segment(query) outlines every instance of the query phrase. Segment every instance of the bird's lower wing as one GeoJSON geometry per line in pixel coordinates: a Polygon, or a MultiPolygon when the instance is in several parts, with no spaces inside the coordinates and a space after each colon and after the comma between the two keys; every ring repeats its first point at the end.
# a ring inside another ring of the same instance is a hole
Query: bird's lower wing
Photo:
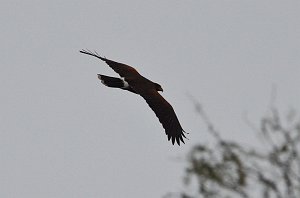
{"type": "Polygon", "coordinates": [[[185,132],[182,128],[177,117],[173,108],[156,90],[152,90],[154,91],[150,91],[139,93],[146,101],[150,107],[154,112],[163,126],[168,137],[168,140],[172,139],[172,143],[173,145],[176,139],[177,144],[180,145],[180,141],[184,143],[183,137],[187,138],[184,134],[185,132]]]}

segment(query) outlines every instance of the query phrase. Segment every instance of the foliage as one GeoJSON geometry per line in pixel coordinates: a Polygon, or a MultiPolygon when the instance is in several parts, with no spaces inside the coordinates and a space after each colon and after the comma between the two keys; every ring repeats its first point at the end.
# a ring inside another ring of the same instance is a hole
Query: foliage
{"type": "Polygon", "coordinates": [[[215,142],[213,146],[203,145],[195,145],[188,154],[187,160],[188,162],[184,182],[187,188],[196,187],[196,192],[186,191],[179,194],[169,194],[170,197],[192,198],[201,197],[209,198],[232,197],[253,198],[251,197],[272,198],[300,198],[300,121],[296,121],[294,112],[291,112],[287,119],[282,119],[279,114],[276,108],[271,108],[269,113],[261,119],[260,125],[258,129],[248,122],[249,126],[258,133],[262,148],[253,147],[249,148],[237,142],[226,140],[220,136],[220,133],[215,128],[206,115],[200,104],[195,103],[197,111],[207,126],[209,132],[213,135],[215,142]]]}

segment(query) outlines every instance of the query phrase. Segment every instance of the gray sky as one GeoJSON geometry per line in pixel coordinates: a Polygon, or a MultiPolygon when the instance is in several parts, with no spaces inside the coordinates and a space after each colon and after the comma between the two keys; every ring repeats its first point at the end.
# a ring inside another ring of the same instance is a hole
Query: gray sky
{"type": "Polygon", "coordinates": [[[206,0],[166,1],[121,1],[106,0],[98,1],[2,1],[0,9],[0,41],[1,45],[0,72],[1,107],[0,116],[0,197],[47,198],[143,197],[147,198],[160,197],[169,191],[179,192],[182,188],[181,181],[184,171],[184,163],[175,160],[178,156],[182,157],[193,145],[199,142],[205,143],[210,139],[204,124],[199,120],[187,95],[188,92],[200,101],[224,137],[239,140],[250,144],[255,141],[255,137],[244,122],[243,115],[246,111],[250,119],[257,123],[259,119],[267,110],[269,104],[272,85],[277,85],[277,93],[276,105],[284,112],[293,107],[299,111],[300,57],[300,2],[296,0],[261,0],[243,1],[239,0],[217,1],[206,0]],[[183,147],[174,146],[168,141],[158,120],[142,98],[124,91],[105,88],[97,78],[96,73],[116,75],[108,66],[96,59],[79,53],[81,48],[95,50],[108,58],[136,66],[141,74],[163,86],[164,90],[163,96],[173,105],[183,127],[189,133],[189,139],[183,147]]]}

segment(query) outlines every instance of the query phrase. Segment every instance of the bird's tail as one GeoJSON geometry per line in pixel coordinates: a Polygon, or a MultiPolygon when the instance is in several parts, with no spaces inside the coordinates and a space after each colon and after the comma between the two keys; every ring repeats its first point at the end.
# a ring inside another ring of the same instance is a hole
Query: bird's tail
{"type": "Polygon", "coordinates": [[[118,78],[111,77],[99,74],[98,73],[98,78],[101,80],[102,84],[103,84],[109,87],[118,88],[124,88],[125,84],[124,86],[124,81],[122,79],[118,78]]]}

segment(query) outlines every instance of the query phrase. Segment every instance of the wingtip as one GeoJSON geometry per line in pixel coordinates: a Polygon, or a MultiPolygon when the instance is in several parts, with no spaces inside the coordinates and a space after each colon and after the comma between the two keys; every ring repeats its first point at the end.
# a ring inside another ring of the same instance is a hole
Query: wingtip
{"type": "Polygon", "coordinates": [[[185,143],[184,138],[190,140],[184,135],[186,134],[190,134],[186,132],[182,129],[182,132],[179,137],[176,138],[177,144],[180,146],[181,141],[184,145],[185,143]]]}
{"type": "Polygon", "coordinates": [[[184,133],[189,134],[189,133],[183,130],[181,131],[184,133]]]}
{"type": "Polygon", "coordinates": [[[168,141],[170,141],[171,137],[171,135],[168,135],[168,141]]]}
{"type": "Polygon", "coordinates": [[[92,51],[87,49],[85,50],[86,49],[82,49],[78,52],[85,54],[93,56],[102,60],[102,61],[106,61],[108,60],[104,57],[101,57],[97,52],[97,51],[92,52],[92,51]]]}
{"type": "MultiPolygon", "coordinates": [[[[180,137],[181,143],[182,141],[185,145],[185,143],[183,139],[181,135],[180,137]]],[[[179,142],[180,142],[180,141],[179,140],[179,142]]]]}
{"type": "Polygon", "coordinates": [[[79,52],[85,54],[90,53],[90,50],[86,49],[82,49],[80,50],[79,51],[79,52]]]}
{"type": "Polygon", "coordinates": [[[174,146],[175,142],[180,146],[181,143],[185,144],[184,138],[189,140],[185,135],[184,133],[188,134],[190,133],[188,133],[183,130],[182,129],[182,133],[178,136],[175,136],[167,135],[168,141],[171,141],[174,146]]]}
{"type": "Polygon", "coordinates": [[[174,146],[175,141],[175,137],[172,137],[172,143],[174,146]]]}

